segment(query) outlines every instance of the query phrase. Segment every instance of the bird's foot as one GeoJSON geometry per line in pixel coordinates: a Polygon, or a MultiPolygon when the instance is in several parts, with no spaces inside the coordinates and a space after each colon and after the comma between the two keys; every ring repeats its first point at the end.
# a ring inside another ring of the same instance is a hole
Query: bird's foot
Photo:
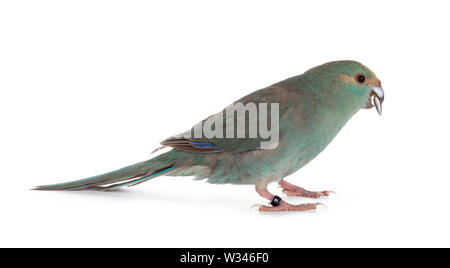
{"type": "Polygon", "coordinates": [[[303,188],[289,183],[283,180],[281,180],[279,184],[285,194],[289,196],[298,196],[310,198],[319,198],[324,196],[328,196],[332,193],[336,194],[335,193],[334,191],[320,191],[316,192],[312,191],[309,191],[303,188]]]}
{"type": "Polygon", "coordinates": [[[274,206],[256,205],[260,208],[258,210],[262,212],[268,212],[289,211],[308,211],[317,209],[317,206],[321,205],[324,206],[322,203],[310,203],[294,205],[283,201],[281,201],[278,206],[274,206]]]}
{"type": "Polygon", "coordinates": [[[287,189],[283,189],[283,193],[284,193],[288,196],[298,196],[310,198],[319,198],[324,196],[328,196],[332,193],[336,193],[333,191],[323,191],[315,192],[306,190],[300,187],[297,187],[300,189],[293,190],[287,189]]]}

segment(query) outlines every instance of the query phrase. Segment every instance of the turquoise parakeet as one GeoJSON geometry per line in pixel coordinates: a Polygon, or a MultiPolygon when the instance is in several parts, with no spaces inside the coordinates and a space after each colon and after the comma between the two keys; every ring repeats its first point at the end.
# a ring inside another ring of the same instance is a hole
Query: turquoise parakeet
{"type": "Polygon", "coordinates": [[[334,61],[315,67],[298,76],[292,77],[252,93],[235,102],[234,105],[240,104],[244,109],[243,118],[250,122],[233,129],[225,129],[227,135],[218,132],[219,128],[228,128],[237,122],[234,110],[230,115],[234,118],[228,122],[229,114],[225,115],[226,109],[200,122],[200,127],[212,118],[216,119],[213,132],[220,135],[192,136],[198,128],[194,128],[186,132],[169,138],[161,142],[162,146],[171,148],[171,150],[148,160],[114,171],[85,179],[52,185],[38,186],[36,190],[78,190],[94,187],[103,191],[113,190],[126,186],[133,186],[162,175],[179,176],[193,176],[197,179],[205,179],[212,184],[247,184],[254,185],[258,194],[272,202],[268,205],[259,205],[259,211],[314,210],[321,203],[312,203],[295,205],[285,202],[278,196],[272,194],[266,189],[269,183],[278,182],[285,194],[315,198],[329,195],[330,191],[312,192],[286,182],[283,178],[297,171],[318,155],[333,139],[349,119],[362,108],[376,108],[381,116],[384,94],[380,81],[370,69],[355,61],[334,61]],[[278,125],[271,124],[276,140],[270,144],[262,146],[268,137],[261,134],[262,130],[252,133],[250,123],[261,126],[262,117],[253,118],[250,114],[252,107],[248,104],[253,104],[261,109],[269,104],[276,104],[262,114],[278,125]]]}

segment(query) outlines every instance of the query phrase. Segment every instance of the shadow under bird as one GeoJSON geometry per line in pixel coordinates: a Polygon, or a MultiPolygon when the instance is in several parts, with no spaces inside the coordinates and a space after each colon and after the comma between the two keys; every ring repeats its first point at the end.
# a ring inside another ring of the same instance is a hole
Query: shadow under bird
{"type": "MultiPolygon", "coordinates": [[[[259,205],[259,211],[296,211],[315,210],[320,203],[311,203],[294,205],[284,201],[267,190],[268,183],[278,182],[286,195],[316,198],[329,195],[332,191],[311,192],[287,182],[283,178],[297,171],[318,155],[332,140],[351,117],[361,109],[375,107],[381,116],[384,94],[380,81],[370,69],[355,61],[334,61],[315,67],[298,76],[292,77],[252,93],[235,102],[245,105],[251,103],[259,104],[266,103],[278,103],[279,132],[276,146],[265,148],[261,146],[264,139],[260,137],[231,138],[223,137],[190,137],[185,133],[191,133],[191,130],[169,138],[160,143],[164,147],[171,147],[171,150],[148,160],[114,171],[85,179],[63,183],[36,187],[35,190],[78,190],[94,187],[102,191],[114,190],[126,186],[133,186],[162,175],[179,176],[193,176],[197,179],[205,179],[212,184],[254,184],[258,194],[270,201],[270,205],[259,205]]],[[[248,135],[248,128],[244,131],[248,135]]]]}

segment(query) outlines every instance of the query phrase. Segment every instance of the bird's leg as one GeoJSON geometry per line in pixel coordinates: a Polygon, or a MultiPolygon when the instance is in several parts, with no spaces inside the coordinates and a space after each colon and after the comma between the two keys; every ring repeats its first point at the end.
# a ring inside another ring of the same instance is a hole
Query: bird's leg
{"type": "Polygon", "coordinates": [[[332,191],[323,191],[315,192],[309,191],[305,189],[287,182],[286,181],[282,179],[279,183],[280,187],[282,188],[284,193],[289,196],[298,196],[312,198],[318,198],[324,196],[329,196],[331,192],[332,193],[336,193],[332,191]]]}
{"type": "Polygon", "coordinates": [[[288,211],[300,211],[315,210],[318,205],[324,205],[320,203],[311,203],[295,205],[286,202],[282,200],[279,197],[272,194],[267,190],[267,183],[263,186],[256,184],[256,190],[259,195],[271,201],[271,203],[269,206],[259,205],[259,211],[265,212],[288,211]]]}

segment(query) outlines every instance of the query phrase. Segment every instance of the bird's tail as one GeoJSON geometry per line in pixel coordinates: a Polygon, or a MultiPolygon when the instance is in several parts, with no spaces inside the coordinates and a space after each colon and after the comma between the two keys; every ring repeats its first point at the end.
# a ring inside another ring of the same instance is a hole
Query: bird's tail
{"type": "Polygon", "coordinates": [[[122,168],[118,170],[88,178],[64,183],[41,186],[36,187],[35,190],[78,190],[106,185],[106,187],[99,187],[98,190],[103,191],[114,190],[126,186],[132,186],[162,175],[167,175],[174,171],[181,169],[175,167],[177,161],[173,157],[172,151],[160,155],[152,159],[122,168]]]}

